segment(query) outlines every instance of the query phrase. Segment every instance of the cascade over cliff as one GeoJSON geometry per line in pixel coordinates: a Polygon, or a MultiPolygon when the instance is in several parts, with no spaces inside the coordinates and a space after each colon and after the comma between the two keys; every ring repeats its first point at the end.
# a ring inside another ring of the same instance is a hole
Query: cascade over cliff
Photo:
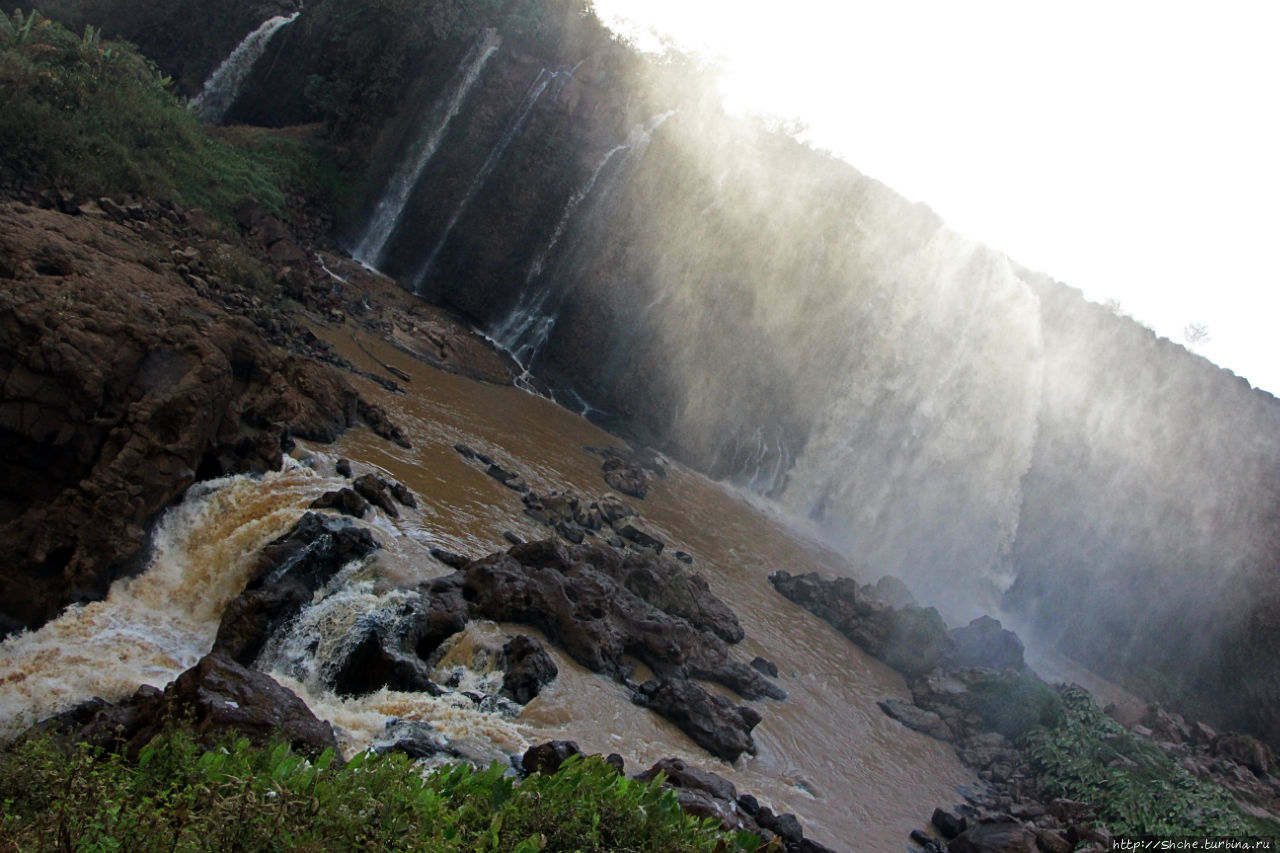
{"type": "MultiPolygon", "coordinates": [[[[677,58],[643,60],[572,3],[549,3],[532,23],[510,2],[502,16],[430,31],[414,44],[389,43],[367,100],[341,98],[369,69],[351,63],[361,41],[396,23],[348,21],[329,2],[307,8],[248,78],[227,120],[284,123],[325,117],[364,175],[364,194],[339,229],[347,246],[424,298],[456,310],[507,346],[540,386],[715,476],[750,487],[814,522],[860,564],[909,579],[923,597],[961,614],[997,601],[1027,618],[1041,634],[1103,672],[1228,725],[1251,728],[1280,744],[1280,605],[1276,543],[1280,540],[1280,403],[1225,371],[946,227],[935,215],[829,155],[806,148],[758,121],[726,117],[692,64],[677,58]],[[377,222],[390,194],[399,213],[377,222]]],[[[294,10],[238,5],[235,21],[189,37],[173,16],[118,25],[139,43],[166,26],[182,48],[155,56],[193,94],[190,69],[210,69],[265,18],[294,10]]]]}

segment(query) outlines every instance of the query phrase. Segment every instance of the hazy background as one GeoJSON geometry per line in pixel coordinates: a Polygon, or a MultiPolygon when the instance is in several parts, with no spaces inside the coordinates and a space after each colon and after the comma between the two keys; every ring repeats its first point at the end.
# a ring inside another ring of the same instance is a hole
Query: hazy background
{"type": "Polygon", "coordinates": [[[1271,392],[1280,392],[1280,337],[1272,329],[1280,283],[1272,248],[1280,228],[1280,120],[1274,107],[1274,84],[1280,77],[1280,4],[1256,2],[1205,4],[968,2],[963,4],[910,0],[890,4],[799,0],[786,5],[730,0],[595,0],[600,17],[644,47],[659,47],[657,32],[723,66],[722,90],[732,106],[803,122],[802,138],[839,154],[862,171],[936,210],[952,227],[1074,287],[1183,344],[1189,324],[1207,326],[1208,339],[1192,343],[1195,350],[1271,392]]]}

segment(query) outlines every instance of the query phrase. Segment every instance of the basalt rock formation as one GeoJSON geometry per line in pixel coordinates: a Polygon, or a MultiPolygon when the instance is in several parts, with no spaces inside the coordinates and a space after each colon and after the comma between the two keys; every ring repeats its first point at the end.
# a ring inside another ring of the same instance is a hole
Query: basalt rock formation
{"type": "Polygon", "coordinates": [[[337,744],[330,724],[318,719],[298,696],[263,673],[242,667],[224,656],[210,653],[161,690],[143,685],[131,698],[111,706],[97,699],[58,716],[50,723],[75,739],[106,748],[124,748],[132,757],[168,725],[184,720],[209,745],[234,734],[246,737],[259,746],[284,740],[296,751],[313,758],[328,748],[337,752],[337,744]]]}

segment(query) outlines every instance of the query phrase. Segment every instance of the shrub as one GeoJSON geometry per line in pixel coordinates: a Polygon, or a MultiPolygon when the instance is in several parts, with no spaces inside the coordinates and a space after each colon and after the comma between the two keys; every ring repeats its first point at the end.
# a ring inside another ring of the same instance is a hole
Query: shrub
{"type": "Polygon", "coordinates": [[[481,771],[460,764],[424,775],[403,755],[360,754],[341,767],[328,752],[312,764],[283,745],[255,749],[243,738],[203,752],[189,733],[177,730],[162,735],[141,751],[136,763],[80,745],[63,746],[46,733],[27,736],[0,754],[0,850],[47,851],[219,851],[223,850],[500,851],[641,851],[684,853],[756,849],[756,838],[723,833],[681,811],[673,792],[624,778],[597,757],[570,760],[554,775],[537,774],[519,783],[505,776],[500,764],[481,771]]]}
{"type": "Polygon", "coordinates": [[[978,681],[970,689],[971,710],[979,716],[985,729],[997,732],[1014,741],[1038,727],[1053,728],[1063,719],[1062,702],[1057,692],[1034,675],[1009,673],[991,676],[978,681]]]}
{"type": "Polygon", "coordinates": [[[1026,739],[1027,751],[1046,797],[1061,797],[1090,803],[1114,833],[1130,835],[1175,835],[1236,836],[1273,834],[1276,827],[1260,825],[1255,819],[1241,815],[1232,796],[1222,787],[1196,779],[1149,740],[1136,736],[1098,709],[1087,691],[1071,687],[1062,693],[1064,714],[1057,726],[1032,732],[1026,739]]]}

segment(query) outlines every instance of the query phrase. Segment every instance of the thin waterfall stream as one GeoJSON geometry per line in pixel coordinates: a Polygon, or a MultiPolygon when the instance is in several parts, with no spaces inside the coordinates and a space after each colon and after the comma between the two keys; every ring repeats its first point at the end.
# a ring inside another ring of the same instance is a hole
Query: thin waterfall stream
{"type": "Polygon", "coordinates": [[[244,38],[228,57],[217,67],[204,84],[201,91],[191,102],[192,107],[202,121],[212,124],[219,123],[238,98],[245,81],[265,52],[272,39],[280,29],[292,23],[302,13],[298,11],[286,16],[275,16],[266,20],[244,38]]]}

